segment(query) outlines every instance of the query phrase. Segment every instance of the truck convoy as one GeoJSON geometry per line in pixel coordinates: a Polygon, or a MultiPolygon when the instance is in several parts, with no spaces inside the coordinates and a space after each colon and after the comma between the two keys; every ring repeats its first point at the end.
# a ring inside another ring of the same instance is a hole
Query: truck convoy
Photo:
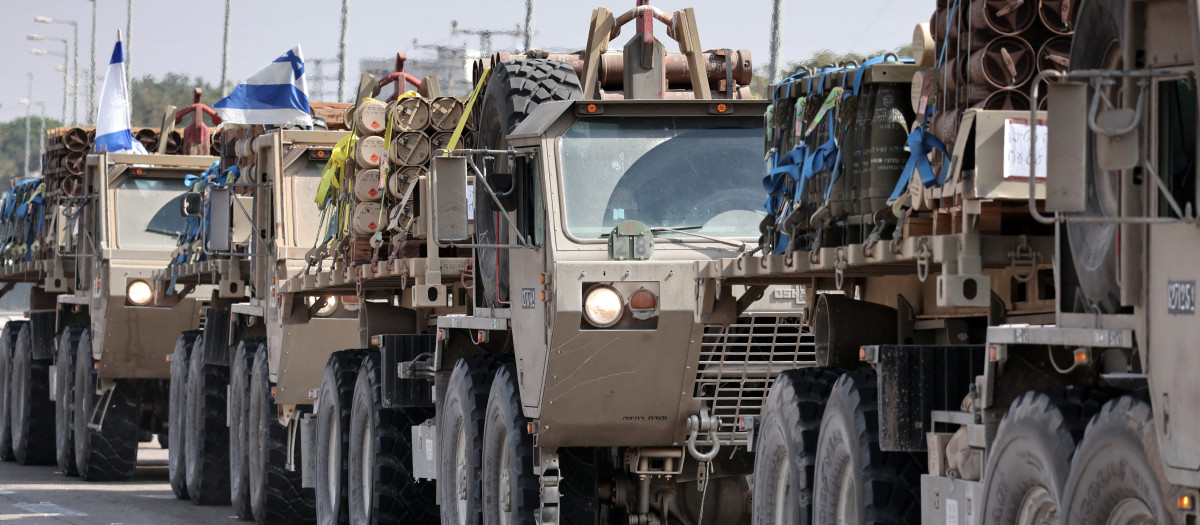
{"type": "Polygon", "coordinates": [[[109,156],[88,157],[97,197],[38,215],[65,182],[21,182],[5,201],[7,281],[35,281],[30,321],[6,327],[1,344],[13,453],[31,458],[28,406],[54,398],[74,410],[76,455],[137,412],[130,391],[141,394],[141,429],[160,432],[167,413],[174,492],[204,505],[231,501],[240,517],[264,523],[886,523],[1195,523],[1200,486],[1200,429],[1188,405],[1200,395],[1186,368],[1195,312],[1195,267],[1179,252],[1197,244],[1195,55],[1200,52],[1200,8],[1193,0],[948,1],[914,35],[914,59],[886,56],[796,72],[772,89],[768,100],[750,100],[748,51],[701,51],[693,10],[665,13],[641,1],[628,13],[593,10],[585,50],[572,54],[498,54],[476,65],[476,88],[465,100],[439,96],[432,78],[383,102],[369,78],[339,131],[226,128],[222,159],[180,193],[179,247],[151,274],[127,269],[114,200],[125,178],[163,173],[158,164],[109,156]],[[100,337],[115,312],[156,312],[176,343],[168,376],[106,369],[113,333],[100,337]],[[657,19],[680,48],[671,53],[652,33],[657,19]],[[631,22],[635,35],[618,53],[608,47],[631,22]],[[75,347],[94,349],[60,372],[75,347]]]}
{"type": "MultiPolygon", "coordinates": [[[[138,443],[158,434],[162,443],[168,435],[168,368],[161,351],[177,332],[202,324],[202,300],[188,299],[169,309],[151,309],[151,275],[167,259],[184,222],[177,209],[186,174],[207,168],[216,159],[206,156],[167,155],[167,151],[180,151],[178,139],[170,145],[166,135],[157,155],[90,154],[92,135],[88,128],[65,128],[49,132],[44,177],[18,181],[4,196],[0,210],[4,261],[0,273],[6,294],[17,283],[29,283],[27,319],[8,321],[0,338],[0,457],[27,465],[57,463],[62,472],[89,480],[125,480],[133,476],[138,443]]],[[[154,151],[157,132],[140,128],[136,134],[154,151]]]]}

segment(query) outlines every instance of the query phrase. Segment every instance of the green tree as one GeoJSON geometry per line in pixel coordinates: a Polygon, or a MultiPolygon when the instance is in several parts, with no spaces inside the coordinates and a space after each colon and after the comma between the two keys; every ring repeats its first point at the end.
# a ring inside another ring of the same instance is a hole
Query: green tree
{"type": "MultiPolygon", "coordinates": [[[[25,116],[0,124],[0,191],[5,191],[9,188],[11,179],[25,176],[24,172],[25,136],[25,116]]],[[[41,168],[41,160],[39,155],[41,146],[40,137],[36,136],[43,125],[41,117],[35,115],[30,118],[30,172],[38,172],[41,168]]],[[[46,119],[44,123],[44,129],[48,130],[61,126],[60,122],[52,119],[46,119]]]]}
{"type": "Polygon", "coordinates": [[[869,58],[891,53],[900,58],[912,58],[912,44],[907,44],[891,50],[880,50],[870,53],[864,53],[853,51],[841,52],[826,48],[816,51],[808,59],[788,62],[785,72],[787,74],[803,69],[812,69],[832,65],[836,65],[848,62],[862,63],[869,58]]]}
{"type": "MultiPolygon", "coordinates": [[[[198,87],[203,90],[202,102],[211,105],[220,98],[220,92],[214,85],[207,83],[200,77],[191,78],[186,75],[175,73],[168,73],[161,80],[148,75],[133,80],[131,89],[132,97],[131,103],[132,125],[137,126],[157,127],[161,125],[166,105],[173,105],[181,109],[192,103],[194,89],[198,87]]],[[[185,123],[191,122],[189,118],[185,123]]]]}

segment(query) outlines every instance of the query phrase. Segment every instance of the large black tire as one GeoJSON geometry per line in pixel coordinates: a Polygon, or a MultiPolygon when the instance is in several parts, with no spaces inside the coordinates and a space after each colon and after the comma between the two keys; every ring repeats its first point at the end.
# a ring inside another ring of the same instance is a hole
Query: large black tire
{"type": "Polygon", "coordinates": [[[1064,386],[1026,393],[1014,401],[1001,422],[989,456],[983,479],[984,485],[983,517],[988,524],[1037,523],[1050,520],[1051,513],[1063,516],[1066,508],[1061,505],[1063,491],[1077,443],[1081,440],[1088,422],[1114,394],[1112,390],[1086,386],[1064,386]]]}
{"type": "Polygon", "coordinates": [[[915,524],[920,522],[920,475],[924,468],[924,457],[906,452],[884,452],[879,449],[876,373],[871,370],[845,372],[835,384],[827,402],[818,440],[813,492],[813,517],[815,523],[915,524]],[[856,519],[838,515],[841,491],[844,487],[854,502],[844,502],[843,507],[856,515],[856,519]]]}
{"type": "Polygon", "coordinates": [[[607,465],[603,452],[590,448],[558,448],[558,454],[561,477],[559,481],[560,498],[559,507],[561,525],[598,525],[602,523],[622,523],[626,521],[618,517],[605,517],[598,491],[601,467],[607,465]]]}
{"type": "MultiPolygon", "coordinates": [[[[493,68],[482,101],[479,137],[481,147],[504,150],[509,148],[506,136],[537,107],[547,102],[579,99],[582,95],[582,89],[573,68],[566,63],[541,59],[526,59],[501,63],[493,68]]],[[[505,302],[508,297],[508,285],[504,270],[496,271],[507,266],[507,250],[476,250],[478,260],[475,266],[478,283],[477,289],[489,292],[480,294],[485,303],[494,304],[498,296],[505,302]]],[[[476,199],[475,230],[480,236],[480,243],[507,243],[507,227],[505,222],[496,220],[495,213],[499,212],[490,198],[476,199]]],[[[508,172],[507,157],[498,155],[490,171],[508,172]]]]}
{"type": "Polygon", "coordinates": [[[54,404],[49,391],[49,371],[51,359],[34,359],[32,324],[21,327],[15,348],[11,375],[10,402],[10,424],[13,452],[17,462],[23,465],[42,465],[51,464],[55,462],[54,419],[54,404]]]}
{"type": "MultiPolygon", "coordinates": [[[[1091,421],[1076,452],[1063,496],[1066,506],[1064,525],[1092,525],[1109,523],[1121,509],[1127,512],[1138,508],[1156,524],[1171,525],[1175,523],[1174,497],[1182,492],[1180,488],[1169,484],[1165,478],[1152,411],[1147,393],[1142,392],[1111,399],[1091,421]]],[[[1124,523],[1128,521],[1118,520],[1113,522],[1124,523]]]]}
{"type": "Polygon", "coordinates": [[[188,499],[186,471],[186,458],[187,382],[191,351],[194,343],[201,334],[201,330],[181,332],[170,360],[170,378],[168,429],[168,453],[169,479],[173,494],[179,499],[188,499]]]}
{"type": "Polygon", "coordinates": [[[75,364],[75,392],[76,408],[73,415],[73,422],[75,442],[76,467],[80,477],[88,481],[121,481],[131,479],[136,468],[138,423],[140,403],[140,391],[137,384],[121,380],[115,380],[115,387],[108,399],[107,410],[99,430],[89,428],[88,424],[100,400],[97,390],[98,373],[92,352],[92,339],[90,330],[83,330],[77,349],[75,364]]]}
{"type": "Polygon", "coordinates": [[[250,384],[247,433],[249,474],[249,495],[254,518],[258,523],[266,525],[287,525],[313,522],[315,518],[314,490],[302,488],[300,472],[286,470],[287,452],[287,428],[279,423],[278,412],[269,379],[268,357],[267,345],[261,344],[255,354],[250,384]]]}
{"type": "MultiPolygon", "coordinates": [[[[1068,222],[1066,226],[1076,278],[1084,297],[1103,312],[1115,312],[1120,310],[1119,292],[1120,288],[1117,257],[1118,225],[1112,224],[1068,222]]],[[[1120,68],[1120,43],[1123,37],[1125,0],[1084,0],[1078,11],[1077,29],[1072,42],[1070,65],[1072,70],[1107,69],[1120,68]]],[[[1101,171],[1096,165],[1096,135],[1090,135],[1087,156],[1088,167],[1086,216],[1115,217],[1119,212],[1121,178],[1114,173],[1101,171]]],[[[1074,300],[1073,296],[1065,299],[1074,300]]]]}
{"type": "Polygon", "coordinates": [[[379,351],[370,351],[363,360],[356,379],[350,423],[350,441],[347,485],[350,523],[422,525],[438,523],[435,486],[431,483],[417,483],[412,474],[411,428],[434,416],[434,411],[426,408],[382,408],[382,372],[379,351]]]}
{"type": "Polygon", "coordinates": [[[826,403],[834,385],[840,375],[840,371],[826,368],[809,368],[784,372],[777,377],[763,406],[763,413],[755,447],[753,520],[756,525],[812,524],[812,490],[816,461],[818,437],[826,403]]]}
{"type": "Polygon", "coordinates": [[[84,326],[73,325],[65,328],[59,339],[56,355],[55,375],[56,379],[55,406],[55,438],[57,463],[63,475],[70,476],[78,475],[75,458],[73,424],[74,410],[74,386],[76,349],[84,326]]]}
{"type": "Polygon", "coordinates": [[[3,331],[0,335],[0,461],[14,461],[10,424],[10,399],[13,357],[14,350],[19,332],[29,321],[10,321],[5,324],[3,331]]]}
{"type": "Polygon", "coordinates": [[[250,384],[255,354],[263,340],[259,337],[240,341],[235,354],[232,368],[230,372],[229,407],[229,445],[230,499],[234,510],[239,519],[252,521],[253,517],[249,494],[248,445],[247,435],[248,407],[251,400],[250,384]]]}
{"type": "Polygon", "coordinates": [[[525,428],[530,420],[523,415],[515,364],[507,363],[499,368],[492,383],[485,411],[483,450],[483,501],[484,523],[509,523],[515,525],[534,525],[536,513],[540,505],[540,481],[534,470],[534,449],[532,437],[525,428]]]}
{"type": "Polygon", "coordinates": [[[356,378],[365,350],[346,350],[333,353],[327,361],[317,401],[317,448],[318,452],[316,488],[317,522],[322,525],[343,524],[349,522],[349,511],[346,486],[350,420],[356,378]]]}
{"type": "Polygon", "coordinates": [[[226,396],[229,370],[227,366],[205,364],[203,356],[204,337],[200,336],[195,341],[189,357],[189,369],[187,381],[186,416],[184,428],[187,435],[184,445],[187,488],[190,499],[197,505],[226,505],[230,502],[229,475],[229,436],[226,424],[226,396]]]}
{"type": "Polygon", "coordinates": [[[438,415],[437,428],[438,472],[437,495],[443,524],[479,524],[482,520],[482,460],[484,415],[497,361],[492,357],[484,355],[461,358],[456,364],[448,382],[444,401],[438,415]]]}

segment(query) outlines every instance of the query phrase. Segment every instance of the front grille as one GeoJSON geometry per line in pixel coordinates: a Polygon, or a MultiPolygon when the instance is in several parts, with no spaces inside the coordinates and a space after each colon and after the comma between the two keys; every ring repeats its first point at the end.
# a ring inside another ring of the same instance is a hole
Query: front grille
{"type": "Polygon", "coordinates": [[[721,423],[717,435],[723,444],[747,445],[748,433],[738,428],[741,418],[759,416],[765,399],[777,375],[786,370],[815,366],[815,350],[813,337],[808,326],[801,324],[800,318],[750,314],[741,318],[729,326],[705,326],[697,374],[696,397],[707,405],[721,423]]]}

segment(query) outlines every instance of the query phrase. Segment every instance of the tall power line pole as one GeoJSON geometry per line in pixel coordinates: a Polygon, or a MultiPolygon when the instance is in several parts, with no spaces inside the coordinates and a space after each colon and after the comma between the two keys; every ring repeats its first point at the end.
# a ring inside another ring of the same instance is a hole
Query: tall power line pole
{"type": "Polygon", "coordinates": [[[30,124],[32,104],[32,99],[33,73],[27,73],[28,81],[28,98],[24,101],[26,105],[25,134],[24,169],[24,176],[29,177],[30,142],[30,137],[31,133],[30,124]]]}
{"type": "Polygon", "coordinates": [[[338,83],[338,93],[339,101],[345,101],[348,99],[347,90],[347,61],[349,6],[350,0],[342,0],[341,25],[341,33],[338,58],[339,60],[338,83]]]}
{"type": "Polygon", "coordinates": [[[526,11],[524,33],[524,47],[523,51],[528,51],[533,49],[534,16],[534,0],[526,0],[526,11]]]}
{"type": "Polygon", "coordinates": [[[228,62],[229,56],[229,43],[231,20],[231,0],[225,0],[225,7],[224,30],[221,78],[220,89],[223,97],[229,94],[227,78],[229,66],[228,62]]]}
{"type": "Polygon", "coordinates": [[[131,75],[131,34],[133,11],[133,0],[128,0],[127,7],[127,27],[125,35],[125,43],[123,51],[126,76],[126,85],[132,90],[131,75]]]}
{"type": "Polygon", "coordinates": [[[97,35],[96,34],[97,10],[97,0],[90,0],[92,4],[91,49],[91,64],[88,79],[88,97],[89,119],[86,123],[95,123],[91,120],[96,117],[97,110],[95,98],[96,54],[97,35]]]}
{"type": "Polygon", "coordinates": [[[782,22],[783,6],[784,0],[773,0],[772,23],[770,42],[770,56],[768,78],[769,85],[774,85],[777,81],[778,77],[782,38],[782,22]]]}

